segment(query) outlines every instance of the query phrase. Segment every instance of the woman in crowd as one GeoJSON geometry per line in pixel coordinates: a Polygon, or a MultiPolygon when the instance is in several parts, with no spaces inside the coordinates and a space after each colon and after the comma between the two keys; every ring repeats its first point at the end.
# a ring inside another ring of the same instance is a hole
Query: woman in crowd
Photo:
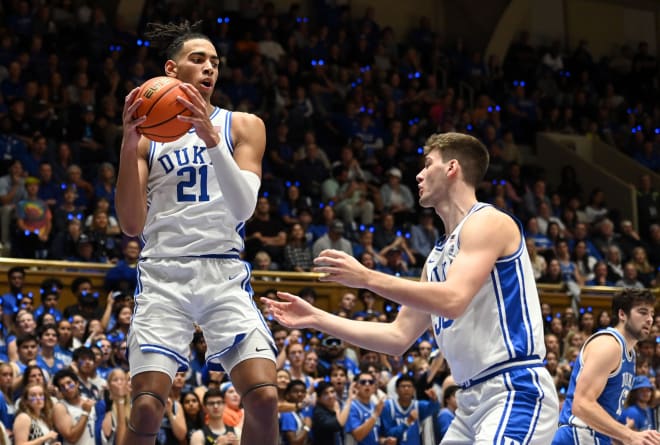
{"type": "Polygon", "coordinates": [[[190,437],[194,431],[202,429],[205,423],[205,414],[200,399],[194,391],[182,392],[180,403],[182,407],[186,422],[187,430],[187,443],[190,443],[190,437]]]}
{"type": "Polygon", "coordinates": [[[589,254],[585,240],[580,240],[575,243],[571,259],[577,267],[579,274],[587,281],[594,279],[594,267],[598,260],[596,258],[589,254]]]}
{"type": "Polygon", "coordinates": [[[312,265],[312,251],[305,237],[305,232],[301,224],[296,222],[291,225],[287,242],[284,249],[284,256],[285,262],[284,266],[285,270],[300,272],[307,272],[311,271],[312,265]]]}
{"type": "Polygon", "coordinates": [[[656,287],[657,282],[656,279],[656,269],[650,264],[647,252],[645,248],[641,246],[639,246],[632,249],[631,261],[634,265],[637,272],[637,279],[644,284],[645,287],[649,288],[656,287]]]}
{"type": "Polygon", "coordinates": [[[13,424],[14,442],[15,445],[40,445],[45,444],[54,445],[59,434],[54,430],[53,411],[53,404],[51,400],[47,395],[44,386],[38,383],[34,383],[27,386],[19,403],[18,413],[13,424]]]}
{"type": "Polygon", "coordinates": [[[225,425],[234,428],[235,435],[239,437],[244,421],[244,411],[241,405],[241,396],[230,382],[224,382],[220,388],[221,392],[224,399],[225,407],[223,414],[223,421],[225,425]]]}
{"type": "Polygon", "coordinates": [[[115,435],[118,422],[126,422],[130,415],[130,402],[128,377],[125,371],[119,368],[115,368],[109,373],[107,378],[108,386],[106,393],[106,412],[102,422],[102,431],[104,443],[113,444],[115,441],[115,435]]]}

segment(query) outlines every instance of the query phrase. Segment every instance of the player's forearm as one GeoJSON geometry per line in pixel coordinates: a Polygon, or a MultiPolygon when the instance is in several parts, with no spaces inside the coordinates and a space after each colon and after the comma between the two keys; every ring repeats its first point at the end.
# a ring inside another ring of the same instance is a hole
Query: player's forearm
{"type": "Polygon", "coordinates": [[[591,428],[607,436],[621,441],[628,444],[633,431],[622,424],[608,414],[597,401],[580,402],[579,399],[575,399],[573,407],[573,414],[583,421],[591,428]]]}
{"type": "Polygon", "coordinates": [[[469,302],[461,293],[445,283],[433,282],[420,282],[413,280],[405,279],[375,271],[369,269],[365,278],[365,287],[385,298],[420,311],[452,319],[456,318],[462,314],[466,306],[465,302],[469,302]]]}
{"type": "Polygon", "coordinates": [[[117,214],[122,230],[129,236],[136,236],[140,234],[144,226],[146,219],[146,197],[141,185],[139,176],[138,159],[137,150],[126,150],[122,147],[120,158],[120,166],[117,180],[115,201],[117,214]]]}
{"type": "Polygon", "coordinates": [[[252,216],[257,202],[258,192],[261,182],[260,178],[256,173],[246,170],[242,170],[230,154],[228,148],[219,146],[207,148],[220,188],[227,203],[227,207],[235,218],[240,221],[246,220],[252,216]]]}

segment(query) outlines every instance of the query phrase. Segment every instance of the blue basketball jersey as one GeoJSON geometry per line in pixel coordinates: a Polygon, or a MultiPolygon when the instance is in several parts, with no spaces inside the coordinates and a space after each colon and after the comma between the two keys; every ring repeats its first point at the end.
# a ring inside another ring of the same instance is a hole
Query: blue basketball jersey
{"type": "MultiPolygon", "coordinates": [[[[512,217],[518,225],[521,235],[521,241],[518,250],[511,255],[497,259],[489,277],[474,297],[463,314],[454,320],[432,315],[432,323],[437,344],[444,353],[457,383],[464,386],[483,380],[513,367],[542,366],[542,359],[545,355],[541,309],[532,267],[526,248],[521,224],[512,217]]],[[[491,205],[483,203],[477,203],[451,233],[437,244],[427,259],[426,265],[428,281],[444,282],[460,248],[460,233],[464,224],[472,214],[491,205]]]]}
{"type": "MultiPolygon", "coordinates": [[[[147,216],[142,235],[144,245],[142,256],[146,258],[221,255],[236,255],[244,249],[244,238],[243,234],[245,222],[236,220],[228,209],[204,142],[193,128],[176,141],[165,143],[151,142],[148,158],[149,174],[147,188],[147,216]]],[[[231,139],[231,112],[216,107],[209,118],[221,137],[218,149],[233,152],[233,143],[231,139]]]]}
{"type": "MultiPolygon", "coordinates": [[[[596,333],[589,337],[583,346],[574,365],[567,393],[559,419],[560,424],[586,428],[586,424],[572,413],[572,406],[574,397],[576,382],[583,367],[583,352],[586,345],[598,335],[612,335],[621,346],[621,364],[608,378],[606,385],[597,401],[609,415],[618,420],[622,412],[624,403],[632,387],[635,371],[635,350],[627,351],[624,337],[615,328],[607,328],[596,333]]],[[[610,438],[594,431],[596,437],[604,443],[610,443],[610,438]]]]}
{"type": "Polygon", "coordinates": [[[387,399],[380,417],[382,436],[385,437],[391,436],[397,438],[399,445],[434,445],[438,442],[435,438],[433,427],[433,421],[439,409],[440,405],[438,401],[413,400],[409,407],[405,409],[394,399],[387,399]],[[418,412],[417,420],[408,426],[406,421],[414,409],[418,412]]]}

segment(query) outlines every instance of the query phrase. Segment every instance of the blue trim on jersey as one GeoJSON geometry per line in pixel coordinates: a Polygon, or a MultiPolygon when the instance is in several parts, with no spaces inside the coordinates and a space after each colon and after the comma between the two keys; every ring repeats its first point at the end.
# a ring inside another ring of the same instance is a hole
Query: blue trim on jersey
{"type": "Polygon", "coordinates": [[[508,352],[509,358],[513,358],[514,354],[511,346],[511,342],[504,318],[505,306],[503,300],[503,296],[499,288],[498,278],[495,273],[496,269],[491,270],[491,280],[493,283],[493,289],[495,294],[498,311],[498,317],[500,326],[500,330],[502,331],[504,343],[508,352]]]}
{"type": "Polygon", "coordinates": [[[180,369],[182,368],[187,371],[189,362],[186,358],[180,355],[176,352],[160,345],[147,344],[139,345],[142,352],[160,353],[173,359],[180,365],[180,369]]]}
{"type": "Polygon", "coordinates": [[[136,270],[137,277],[136,286],[134,293],[134,297],[138,297],[136,296],[141,293],[143,289],[143,285],[141,281],[141,270],[140,263],[144,262],[144,258],[140,258],[137,265],[136,270]]]}
{"type": "Polygon", "coordinates": [[[218,259],[240,259],[240,256],[237,254],[206,254],[204,255],[186,255],[181,257],[184,258],[197,258],[218,259]]]}
{"type": "Polygon", "coordinates": [[[522,278],[524,276],[520,258],[509,262],[497,263],[491,272],[491,276],[498,309],[499,322],[505,344],[510,358],[529,355],[534,353],[533,346],[532,329],[533,329],[529,314],[526,291],[522,278]]]}
{"type": "Polygon", "coordinates": [[[221,109],[221,108],[216,106],[209,117],[209,119],[213,119],[214,117],[220,113],[221,109]]]}
{"type": "Polygon", "coordinates": [[[156,149],[156,142],[152,141],[150,141],[149,155],[148,158],[148,167],[150,171],[151,169],[153,164],[153,160],[155,155],[156,149]]]}
{"type": "Polygon", "coordinates": [[[462,382],[457,382],[456,384],[463,389],[467,389],[502,374],[522,369],[541,367],[545,366],[539,356],[532,356],[528,357],[524,357],[496,364],[490,367],[485,371],[479,377],[462,382]]]}
{"type": "Polygon", "coordinates": [[[228,110],[225,116],[225,125],[223,130],[225,142],[229,150],[232,155],[234,151],[234,147],[231,138],[231,120],[232,112],[228,110]]]}

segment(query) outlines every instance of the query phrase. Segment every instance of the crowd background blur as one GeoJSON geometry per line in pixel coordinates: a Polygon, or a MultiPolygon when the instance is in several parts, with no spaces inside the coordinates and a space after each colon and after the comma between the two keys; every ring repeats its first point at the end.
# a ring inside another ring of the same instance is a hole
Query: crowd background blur
{"type": "MultiPolygon", "coordinates": [[[[259,271],[311,271],[311,258],[327,247],[346,251],[371,268],[400,276],[418,277],[425,258],[445,230],[437,217],[417,204],[415,176],[422,166],[422,146],[431,133],[457,131],[477,136],[488,148],[492,163],[477,196],[521,219],[538,282],[561,284],[573,303],[557,309],[545,304],[547,364],[562,395],[579,348],[592,333],[609,325],[611,314],[579,305],[582,286],[656,287],[660,262],[660,194],[652,185],[660,167],[660,108],[657,59],[652,41],[622,42],[613,54],[596,58],[585,39],[571,45],[519,31],[502,58],[466,44],[470,36],[436,30],[429,17],[414,18],[415,25],[405,30],[378,21],[378,8],[353,9],[345,2],[276,5],[258,1],[219,6],[217,2],[146,1],[136,27],[129,27],[117,12],[84,0],[37,1],[5,0],[0,11],[0,246],[5,257],[111,263],[103,287],[95,288],[83,272],[70,286],[76,304],[59,307],[63,284],[54,278],[43,281],[39,297],[23,290],[27,270],[16,266],[7,272],[8,289],[2,297],[0,388],[1,443],[62,439],[72,443],[113,443],[119,404],[129,404],[126,350],[141,243],[122,234],[114,210],[115,183],[121,138],[121,112],[125,95],[144,81],[163,72],[142,31],[149,21],[203,20],[203,31],[217,47],[224,63],[212,102],[224,108],[255,113],[265,121],[268,135],[259,203],[247,226],[244,259],[259,271]],[[563,166],[560,177],[551,177],[534,156],[537,132],[585,136],[606,143],[648,169],[636,185],[639,212],[636,226],[600,188],[589,188],[572,165],[563,166]],[[53,419],[53,413],[65,406],[74,427],[53,419]]],[[[360,443],[438,443],[456,408],[451,373],[427,331],[404,356],[395,357],[362,350],[319,332],[292,330],[277,325],[266,315],[281,353],[278,357],[282,443],[332,443],[346,432],[360,443]],[[366,429],[355,423],[357,405],[375,414],[378,422],[366,429]]],[[[240,436],[242,421],[240,398],[225,375],[206,369],[204,335],[197,329],[190,347],[191,369],[176,377],[157,444],[192,443],[213,433],[229,444],[240,436]]],[[[387,322],[397,313],[395,304],[374,305],[377,297],[364,289],[346,293],[333,311],[340,316],[387,322]]],[[[656,371],[660,369],[659,318],[650,339],[639,343],[637,373],[657,391],[656,371]]],[[[315,289],[305,288],[299,293],[313,303],[315,289]]],[[[659,427],[651,410],[652,428],[659,427]]],[[[275,290],[278,277],[269,275],[275,290]]]]}

